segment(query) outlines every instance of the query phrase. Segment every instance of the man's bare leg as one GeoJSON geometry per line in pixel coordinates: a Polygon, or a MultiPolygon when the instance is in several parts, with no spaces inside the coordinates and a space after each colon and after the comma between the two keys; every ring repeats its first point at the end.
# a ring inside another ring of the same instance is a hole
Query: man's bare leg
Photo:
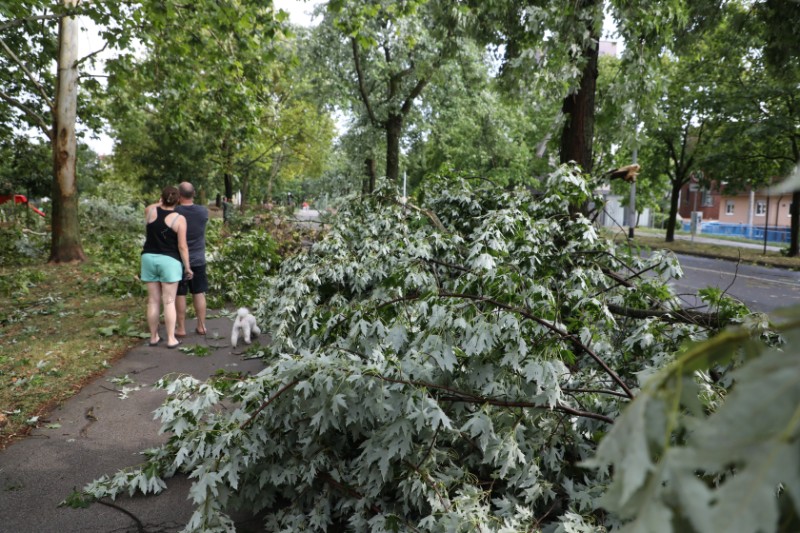
{"type": "MultiPolygon", "coordinates": [[[[192,295],[193,304],[197,320],[196,332],[201,335],[205,335],[207,330],[205,325],[206,319],[206,297],[204,293],[198,293],[192,295]]],[[[185,305],[185,298],[184,300],[184,307],[185,305]]]]}
{"type": "Polygon", "coordinates": [[[187,303],[185,294],[184,296],[177,295],[175,300],[176,318],[175,335],[181,337],[186,335],[185,323],[186,307],[187,303]]]}

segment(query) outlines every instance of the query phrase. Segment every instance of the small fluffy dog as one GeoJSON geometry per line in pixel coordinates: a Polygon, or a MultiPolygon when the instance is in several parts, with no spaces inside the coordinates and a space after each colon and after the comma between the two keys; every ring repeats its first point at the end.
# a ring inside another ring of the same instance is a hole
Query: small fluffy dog
{"type": "Polygon", "coordinates": [[[245,343],[250,345],[251,341],[251,335],[259,335],[261,331],[256,322],[255,317],[251,314],[247,308],[242,307],[238,309],[237,314],[234,320],[231,336],[231,344],[234,348],[237,346],[240,334],[242,335],[245,343]]]}

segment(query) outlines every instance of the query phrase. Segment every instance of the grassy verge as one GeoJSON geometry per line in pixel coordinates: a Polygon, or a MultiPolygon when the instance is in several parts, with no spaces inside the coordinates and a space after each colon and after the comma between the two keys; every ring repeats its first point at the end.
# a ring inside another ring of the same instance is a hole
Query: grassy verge
{"type": "Polygon", "coordinates": [[[14,439],[24,435],[35,425],[47,425],[46,412],[76,393],[84,383],[94,377],[133,346],[141,341],[140,337],[146,329],[143,300],[139,297],[122,298],[98,293],[96,289],[96,270],[90,265],[40,265],[0,269],[0,383],[0,449],[14,439]]]}
{"type": "MultiPolygon", "coordinates": [[[[634,241],[635,245],[651,249],[668,249],[681,254],[718,258],[753,264],[800,270],[800,258],[785,257],[779,252],[768,251],[765,253],[760,249],[749,248],[734,246],[694,242],[683,239],[676,239],[670,243],[665,242],[663,234],[647,232],[635,232],[634,241]]],[[[627,235],[621,232],[617,232],[612,236],[617,242],[627,241],[627,235]]]]}

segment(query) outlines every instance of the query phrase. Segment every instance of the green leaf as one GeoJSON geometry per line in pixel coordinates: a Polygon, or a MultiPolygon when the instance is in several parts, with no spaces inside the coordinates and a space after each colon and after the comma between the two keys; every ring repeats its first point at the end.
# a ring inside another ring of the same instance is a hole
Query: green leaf
{"type": "Polygon", "coordinates": [[[94,498],[91,498],[74,488],[73,490],[63,501],[58,504],[58,507],[69,507],[74,509],[87,508],[92,504],[94,498]]]}

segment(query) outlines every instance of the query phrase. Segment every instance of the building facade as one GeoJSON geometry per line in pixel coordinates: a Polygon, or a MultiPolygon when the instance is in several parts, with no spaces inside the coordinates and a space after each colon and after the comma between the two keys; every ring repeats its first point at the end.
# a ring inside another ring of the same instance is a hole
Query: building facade
{"type": "Polygon", "coordinates": [[[709,188],[703,188],[693,184],[686,184],[681,190],[679,204],[679,214],[683,220],[690,220],[692,211],[701,211],[703,222],[716,221],[723,224],[738,224],[762,227],[766,226],[784,228],[790,227],[791,221],[790,212],[792,193],[771,194],[768,189],[756,190],[749,189],[738,193],[729,193],[725,191],[725,183],[719,184],[715,182],[709,188]]]}

